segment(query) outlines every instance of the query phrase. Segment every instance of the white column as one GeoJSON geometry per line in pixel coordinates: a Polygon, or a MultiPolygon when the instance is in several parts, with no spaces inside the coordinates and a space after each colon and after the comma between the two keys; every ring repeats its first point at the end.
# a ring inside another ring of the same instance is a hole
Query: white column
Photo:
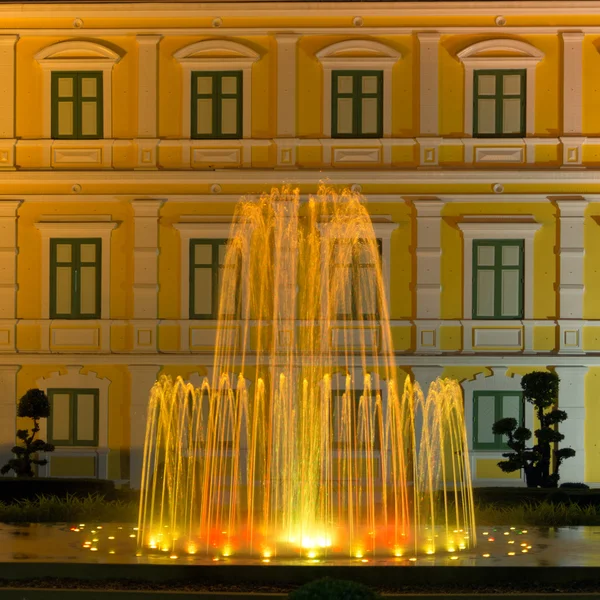
{"type": "Polygon", "coordinates": [[[15,108],[15,96],[16,92],[15,85],[16,76],[15,59],[15,48],[19,35],[8,34],[0,36],[0,169],[14,170],[15,166],[15,146],[16,138],[15,123],[16,119],[15,108]]]}
{"type": "Polygon", "coordinates": [[[287,34],[281,33],[275,36],[277,47],[277,130],[276,134],[277,156],[277,166],[294,166],[296,162],[296,125],[297,113],[296,109],[297,99],[297,42],[301,36],[291,33],[287,34]]]}
{"type": "Polygon", "coordinates": [[[581,483],[585,481],[585,380],[589,367],[575,366],[556,366],[555,370],[560,379],[558,405],[561,410],[565,410],[568,416],[567,420],[559,425],[559,430],[566,438],[560,443],[560,447],[570,447],[576,451],[576,455],[565,460],[559,469],[560,483],[571,482],[581,483]]]}
{"type": "Polygon", "coordinates": [[[137,129],[138,161],[137,169],[155,169],[157,165],[157,120],[158,46],[162,35],[137,35],[136,39],[138,46],[138,122],[137,129]]]}
{"type": "Polygon", "coordinates": [[[162,200],[132,200],[134,215],[134,281],[133,285],[134,301],[134,350],[156,352],[156,346],[158,278],[158,220],[162,200]]]}
{"type": "Polygon", "coordinates": [[[160,367],[156,365],[128,365],[130,377],[130,488],[140,489],[141,480],[146,424],[150,392],[156,380],[160,367]]]}
{"type": "Polygon", "coordinates": [[[20,367],[16,365],[2,365],[0,368],[0,389],[2,392],[0,395],[0,467],[4,466],[12,456],[11,449],[16,443],[16,414],[17,410],[16,383],[17,373],[20,367]]]}
{"type": "Polygon", "coordinates": [[[417,33],[418,37],[420,49],[420,132],[422,136],[432,135],[436,137],[439,133],[438,117],[439,105],[438,98],[439,76],[439,42],[441,37],[439,33],[435,32],[428,32],[426,33],[417,33]]]}
{"type": "Polygon", "coordinates": [[[417,352],[439,352],[439,339],[441,288],[441,214],[444,204],[442,200],[415,200],[414,204],[417,212],[417,240],[416,251],[417,267],[416,302],[417,352]]]}
{"type": "Polygon", "coordinates": [[[582,352],[583,300],[585,287],[584,282],[584,259],[585,255],[584,236],[584,214],[589,202],[582,198],[564,200],[558,200],[557,204],[560,211],[560,239],[559,246],[560,268],[559,294],[560,300],[559,318],[560,336],[560,352],[582,352]]]}
{"type": "Polygon", "coordinates": [[[15,331],[17,311],[16,299],[17,287],[17,227],[18,211],[21,201],[17,200],[0,201],[0,351],[15,351],[15,331]]]}

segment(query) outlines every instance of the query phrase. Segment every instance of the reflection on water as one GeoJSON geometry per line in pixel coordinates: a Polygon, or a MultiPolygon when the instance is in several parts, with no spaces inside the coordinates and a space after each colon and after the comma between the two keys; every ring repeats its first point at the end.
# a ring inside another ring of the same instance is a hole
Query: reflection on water
{"type": "Polygon", "coordinates": [[[600,566],[600,527],[538,528],[502,527],[477,527],[479,542],[477,549],[458,549],[452,554],[413,557],[409,555],[390,558],[318,559],[233,559],[220,555],[211,556],[199,555],[180,557],[171,554],[168,548],[140,555],[136,553],[137,528],[130,524],[79,524],[72,525],[10,525],[0,524],[0,562],[20,561],[43,562],[154,564],[177,563],[205,565],[252,564],[267,563],[277,565],[289,564],[298,565],[413,566],[553,566],[600,566]]]}

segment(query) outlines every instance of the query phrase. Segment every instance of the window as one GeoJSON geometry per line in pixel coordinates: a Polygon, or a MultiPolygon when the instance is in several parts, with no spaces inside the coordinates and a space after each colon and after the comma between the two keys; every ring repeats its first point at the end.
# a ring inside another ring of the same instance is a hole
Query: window
{"type": "Polygon", "coordinates": [[[523,318],[523,283],[524,245],[523,240],[473,240],[473,319],[518,319],[523,318]]]}
{"type": "Polygon", "coordinates": [[[235,139],[242,138],[242,71],[232,71],[230,72],[192,72],[191,117],[191,138],[228,138],[235,139]]]}
{"type": "Polygon", "coordinates": [[[333,447],[340,449],[362,450],[371,449],[376,451],[380,450],[380,435],[378,424],[376,401],[381,392],[372,389],[370,398],[364,398],[364,390],[333,390],[332,395],[333,447]]]}
{"type": "MultiPolygon", "coordinates": [[[[368,240],[360,240],[352,245],[350,241],[334,240],[332,250],[330,294],[333,299],[333,307],[337,319],[377,319],[379,315],[379,291],[377,287],[377,267],[372,246],[368,240]]],[[[381,259],[382,244],[380,239],[376,239],[377,253],[381,259]]]]}
{"type": "Polygon", "coordinates": [[[99,435],[99,389],[49,389],[47,393],[50,401],[50,415],[48,421],[48,442],[58,446],[97,446],[99,435]]]}
{"type": "Polygon", "coordinates": [[[524,423],[524,411],[522,393],[509,391],[474,391],[473,396],[473,450],[507,450],[506,437],[500,434],[496,435],[492,431],[492,427],[495,422],[503,418],[515,418],[521,427],[524,423]]]}
{"type": "Polygon", "coordinates": [[[190,240],[190,308],[189,319],[216,319],[220,316],[235,316],[239,314],[239,291],[240,285],[235,285],[236,290],[235,294],[225,296],[221,308],[219,294],[226,270],[236,270],[236,280],[239,281],[240,271],[240,262],[234,255],[230,256],[231,264],[226,263],[227,251],[227,240],[221,239],[211,239],[209,240],[190,240]],[[220,309],[224,312],[219,315],[220,309]]]}
{"type": "Polygon", "coordinates": [[[332,137],[347,137],[351,138],[362,137],[381,137],[383,130],[383,113],[382,109],[383,89],[383,73],[379,71],[332,71],[332,137]]]}
{"type": "Polygon", "coordinates": [[[480,70],[474,71],[474,114],[473,133],[475,137],[521,137],[525,135],[526,107],[526,70],[480,70]]]}
{"type": "Polygon", "coordinates": [[[103,137],[102,125],[103,121],[102,88],[102,72],[61,72],[52,72],[51,88],[52,108],[52,139],[97,139],[103,137]]]}
{"type": "Polygon", "coordinates": [[[50,318],[61,319],[88,319],[100,317],[101,303],[101,239],[50,239],[50,318]]]}

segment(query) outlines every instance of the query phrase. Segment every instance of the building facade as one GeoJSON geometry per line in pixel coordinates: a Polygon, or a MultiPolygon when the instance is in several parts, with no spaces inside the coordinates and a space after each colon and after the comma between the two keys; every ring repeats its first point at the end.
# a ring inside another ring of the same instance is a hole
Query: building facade
{"type": "Polygon", "coordinates": [[[520,376],[533,370],[554,369],[561,379],[559,404],[570,417],[560,428],[577,455],[562,466],[562,480],[600,484],[600,446],[596,441],[600,415],[600,97],[600,2],[552,2],[507,3],[256,3],[0,4],[0,463],[5,461],[15,440],[17,399],[32,386],[48,390],[54,413],[40,434],[58,446],[41,474],[106,478],[138,487],[149,389],[160,374],[181,375],[196,382],[210,374],[216,323],[216,294],[201,293],[219,269],[219,248],[227,238],[236,200],[285,184],[297,186],[304,197],[317,191],[321,181],[363,192],[379,239],[399,377],[412,376],[425,387],[438,376],[456,377],[462,385],[475,484],[520,484],[521,473],[503,474],[496,465],[504,447],[491,433],[491,422],[502,416],[518,416],[531,427],[534,413],[520,398],[520,376]]]}

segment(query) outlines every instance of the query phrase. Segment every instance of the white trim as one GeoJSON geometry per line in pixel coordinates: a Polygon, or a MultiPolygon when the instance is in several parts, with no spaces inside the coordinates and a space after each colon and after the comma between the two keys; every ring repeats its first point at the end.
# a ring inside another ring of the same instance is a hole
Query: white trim
{"type": "Polygon", "coordinates": [[[334,43],[320,50],[315,55],[322,65],[323,71],[322,135],[326,138],[331,138],[331,104],[332,93],[331,84],[333,70],[347,69],[352,70],[363,69],[381,70],[383,74],[383,97],[382,101],[383,119],[383,137],[391,137],[392,129],[392,68],[402,56],[400,52],[379,42],[358,39],[334,43]]]}
{"type": "MultiPolygon", "coordinates": [[[[96,457],[96,477],[107,480],[108,472],[108,463],[107,456],[109,452],[108,439],[109,393],[110,380],[105,377],[98,377],[97,373],[88,370],[85,375],[80,372],[85,368],[81,366],[66,366],[66,373],[54,372],[47,376],[36,380],[36,386],[46,392],[52,388],[59,388],[82,389],[90,388],[99,390],[98,447],[92,447],[84,446],[59,448],[46,456],[49,462],[46,466],[40,468],[40,475],[48,477],[51,473],[51,462],[53,456],[69,455],[75,453],[79,455],[92,456],[96,457]]],[[[47,440],[47,420],[40,421],[40,438],[47,440]]]]}
{"type": "Polygon", "coordinates": [[[71,40],[54,44],[45,48],[37,53],[34,58],[39,64],[43,72],[43,91],[42,98],[43,106],[42,110],[43,118],[43,137],[47,139],[51,138],[51,73],[55,71],[102,71],[103,103],[103,131],[101,137],[107,139],[112,138],[112,72],[114,65],[121,61],[121,56],[111,49],[99,43],[77,40],[71,40]]]}
{"type": "Polygon", "coordinates": [[[526,69],[526,124],[525,131],[528,136],[535,134],[535,104],[536,82],[536,66],[544,58],[544,54],[532,45],[517,40],[500,38],[479,42],[469,46],[458,53],[457,58],[464,64],[465,70],[464,117],[464,135],[473,136],[473,87],[474,71],[481,69],[526,69]],[[488,56],[492,52],[510,52],[520,54],[517,56],[488,56]]]}
{"type": "MultiPolygon", "coordinates": [[[[541,228],[541,224],[536,222],[510,222],[507,214],[503,219],[496,222],[462,222],[456,223],[463,234],[463,314],[465,320],[472,320],[472,280],[473,276],[472,269],[472,244],[474,239],[511,239],[524,240],[524,290],[523,319],[528,320],[533,319],[534,261],[534,238],[537,231],[541,228]]],[[[533,218],[529,215],[512,216],[515,221],[528,217],[533,218]]],[[[479,218],[486,218],[482,214],[479,218]]],[[[503,322],[498,320],[499,325],[503,322]]]]}
{"type": "Polygon", "coordinates": [[[101,304],[100,319],[110,319],[110,284],[111,262],[111,231],[117,227],[118,223],[113,221],[78,222],[57,220],[50,222],[38,222],[33,225],[40,231],[42,243],[41,260],[41,319],[49,319],[50,295],[50,238],[82,238],[99,237],[102,241],[101,255],[102,259],[101,272],[101,304]]]}
{"type": "Polygon", "coordinates": [[[236,42],[225,40],[206,40],[186,46],[175,52],[173,56],[181,65],[183,74],[182,89],[182,137],[191,138],[191,73],[196,70],[211,71],[223,71],[242,70],[243,84],[243,94],[242,103],[243,117],[242,138],[252,138],[252,65],[262,58],[257,52],[247,46],[236,42]]]}
{"type": "MultiPolygon", "coordinates": [[[[478,459],[495,459],[502,460],[502,450],[473,450],[473,396],[475,391],[522,392],[519,381],[515,380],[515,374],[509,377],[506,374],[506,367],[493,368],[492,376],[486,376],[482,373],[478,373],[472,380],[463,379],[460,383],[463,390],[465,413],[464,417],[467,434],[468,446],[474,485],[513,485],[517,482],[525,483],[524,474],[518,479],[507,478],[489,479],[476,479],[476,467],[478,459]]],[[[525,403],[524,410],[525,427],[532,430],[534,425],[532,404],[525,403]]]]}

